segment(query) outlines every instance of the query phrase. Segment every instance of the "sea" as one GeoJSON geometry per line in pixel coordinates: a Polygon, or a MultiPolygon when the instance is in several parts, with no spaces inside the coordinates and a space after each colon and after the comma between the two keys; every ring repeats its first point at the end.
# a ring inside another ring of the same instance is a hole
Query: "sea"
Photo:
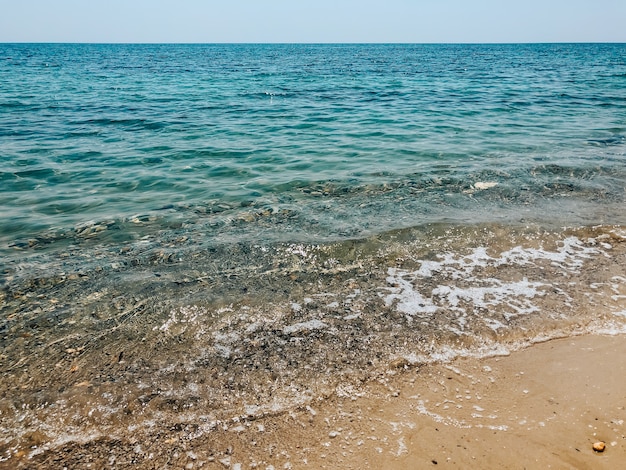
{"type": "Polygon", "coordinates": [[[421,365],[464,357],[503,355],[540,341],[583,334],[624,334],[626,330],[626,44],[427,44],[210,44],[204,45],[0,44],[0,464],[20,452],[33,455],[73,444],[192,428],[193,438],[206,438],[217,428],[296,410],[329,397],[359,398],[367,384],[389,373],[418,373],[421,365]]]}

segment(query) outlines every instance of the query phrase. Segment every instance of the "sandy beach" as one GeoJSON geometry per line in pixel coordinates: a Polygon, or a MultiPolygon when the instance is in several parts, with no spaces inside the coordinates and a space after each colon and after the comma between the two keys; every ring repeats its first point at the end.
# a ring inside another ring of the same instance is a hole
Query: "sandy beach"
{"type": "Polygon", "coordinates": [[[147,437],[138,430],[135,440],[126,442],[103,438],[83,444],[70,443],[55,449],[38,448],[37,435],[32,436],[32,446],[0,466],[4,468],[135,468],[281,469],[320,468],[352,469],[491,468],[542,468],[619,469],[626,460],[626,337],[587,335],[548,341],[508,355],[483,359],[461,358],[451,363],[411,367],[400,362],[391,364],[389,371],[374,382],[329,397],[300,410],[254,420],[224,423],[213,432],[196,437],[191,427],[178,425],[147,437]],[[594,451],[593,444],[604,442],[607,448],[602,452],[594,451]]]}
{"type": "Polygon", "coordinates": [[[336,412],[324,411],[317,427],[321,451],[310,453],[309,462],[313,468],[385,468],[389,469],[440,468],[620,468],[626,461],[626,431],[623,423],[626,418],[625,365],[626,342],[624,337],[586,336],[546,342],[508,356],[483,360],[463,359],[450,364],[424,367],[416,374],[406,373],[390,379],[376,388],[376,397],[349,402],[335,401],[336,412]],[[605,442],[606,450],[600,454],[592,449],[595,442],[605,442]],[[341,434],[331,439],[333,430],[341,434]],[[330,423],[322,424],[326,418],[330,423]]]}

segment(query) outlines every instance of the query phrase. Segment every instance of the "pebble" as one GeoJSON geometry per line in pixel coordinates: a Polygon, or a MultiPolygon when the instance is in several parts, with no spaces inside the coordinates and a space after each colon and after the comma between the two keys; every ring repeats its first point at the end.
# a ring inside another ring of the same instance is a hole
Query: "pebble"
{"type": "Polygon", "coordinates": [[[499,183],[495,182],[477,182],[473,185],[475,189],[484,190],[489,189],[494,187],[499,183]]]}
{"type": "Polygon", "coordinates": [[[47,436],[39,431],[34,431],[32,432],[28,432],[21,437],[26,441],[28,447],[34,447],[34,446],[38,447],[49,440],[48,436],[47,436]]]}
{"type": "Polygon", "coordinates": [[[255,221],[255,215],[251,213],[247,212],[249,213],[244,213],[239,215],[237,218],[238,220],[247,222],[251,222],[255,221]]]}
{"type": "Polygon", "coordinates": [[[401,357],[390,362],[389,366],[393,369],[402,369],[410,366],[410,362],[405,358],[401,357]]]}
{"type": "Polygon", "coordinates": [[[606,445],[604,442],[600,441],[593,443],[593,450],[596,452],[604,452],[606,445]]]}
{"type": "Polygon", "coordinates": [[[329,433],[329,437],[331,438],[335,438],[341,434],[337,431],[332,431],[329,433]]]}

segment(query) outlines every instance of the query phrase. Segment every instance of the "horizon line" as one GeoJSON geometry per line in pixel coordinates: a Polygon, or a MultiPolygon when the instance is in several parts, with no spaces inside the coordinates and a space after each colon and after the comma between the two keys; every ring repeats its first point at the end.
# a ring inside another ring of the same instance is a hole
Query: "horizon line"
{"type": "Polygon", "coordinates": [[[530,41],[516,42],[512,41],[466,42],[402,42],[398,41],[384,42],[380,41],[368,42],[334,42],[330,41],[322,42],[309,42],[305,41],[299,42],[266,41],[262,42],[246,41],[185,42],[187,41],[175,42],[170,42],[148,41],[144,42],[106,41],[0,41],[0,44],[38,44],[71,45],[513,45],[566,44],[626,44],[626,41],[530,41]]]}

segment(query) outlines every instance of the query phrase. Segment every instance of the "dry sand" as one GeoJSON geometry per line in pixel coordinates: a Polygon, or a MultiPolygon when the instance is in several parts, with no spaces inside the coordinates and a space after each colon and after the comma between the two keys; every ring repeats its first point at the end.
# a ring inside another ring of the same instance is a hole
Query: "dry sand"
{"type": "Polygon", "coordinates": [[[100,441],[48,451],[29,459],[25,456],[6,463],[23,468],[140,468],[293,469],[305,468],[360,469],[419,469],[423,468],[534,469],[626,469],[626,336],[581,336],[542,343],[507,356],[484,359],[463,358],[451,363],[393,370],[358,391],[346,389],[344,398],[335,396],[294,412],[248,422],[236,423],[197,438],[191,438],[187,429],[168,429],[153,442],[100,441]],[[604,453],[594,452],[592,445],[598,441],[607,443],[604,453]]]}

